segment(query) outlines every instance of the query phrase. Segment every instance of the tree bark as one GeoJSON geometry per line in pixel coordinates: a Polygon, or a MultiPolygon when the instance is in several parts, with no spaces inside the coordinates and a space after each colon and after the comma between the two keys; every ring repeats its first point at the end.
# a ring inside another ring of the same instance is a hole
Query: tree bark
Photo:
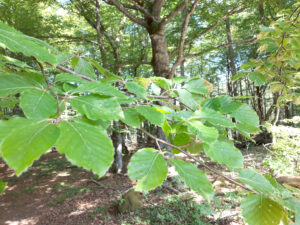
{"type": "MultiPolygon", "coordinates": [[[[236,69],[235,60],[234,51],[232,46],[231,44],[228,48],[229,56],[229,64],[230,68],[231,76],[230,78],[235,75],[236,75],[237,71],[236,69]]],[[[226,23],[227,39],[229,44],[233,43],[232,42],[231,31],[229,18],[228,17],[225,21],[226,23]]],[[[234,96],[238,96],[237,85],[237,83],[235,82],[231,84],[232,88],[232,95],[234,96]]],[[[231,82],[231,79],[228,81],[231,82]]]]}
{"type": "Polygon", "coordinates": [[[170,64],[168,51],[166,37],[163,29],[159,29],[158,31],[153,31],[151,28],[147,31],[149,32],[152,46],[152,59],[151,63],[153,67],[155,76],[165,77],[166,78],[170,78],[170,64]]]}

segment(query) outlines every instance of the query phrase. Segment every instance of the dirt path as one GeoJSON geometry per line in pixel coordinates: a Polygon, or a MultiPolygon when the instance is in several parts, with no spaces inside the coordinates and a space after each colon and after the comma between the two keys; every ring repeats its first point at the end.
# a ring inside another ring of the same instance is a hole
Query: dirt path
{"type": "MultiPolygon", "coordinates": [[[[106,208],[114,201],[119,194],[117,190],[123,191],[130,187],[131,183],[127,177],[120,175],[112,175],[100,180],[101,187],[89,181],[93,178],[93,174],[82,169],[72,166],[61,156],[56,153],[48,153],[35,163],[33,167],[23,174],[18,178],[13,175],[13,171],[7,168],[3,162],[0,162],[0,175],[2,179],[8,183],[8,187],[3,195],[0,196],[0,224],[7,225],[32,224],[41,225],[45,225],[49,224],[54,225],[68,224],[72,225],[101,224],[107,224],[102,219],[101,211],[106,212],[106,208]]],[[[110,222],[109,224],[115,224],[110,222]]]]}
{"type": "Polygon", "coordinates": [[[201,196],[189,191],[180,179],[172,177],[165,183],[172,186],[171,188],[157,188],[146,195],[143,208],[138,211],[121,214],[117,213],[114,204],[124,191],[132,186],[131,182],[126,175],[109,174],[99,180],[90,172],[74,166],[67,162],[63,156],[52,152],[43,156],[25,173],[18,177],[14,176],[13,171],[6,166],[3,161],[0,161],[0,178],[9,183],[3,195],[0,195],[0,225],[103,225],[157,225],[161,224],[168,225],[206,225],[210,224],[229,225],[243,224],[238,214],[239,207],[236,203],[237,196],[234,192],[233,187],[221,180],[216,180],[216,176],[209,179],[219,186],[217,190],[223,193],[209,204],[205,203],[201,196]],[[182,194],[177,195],[172,191],[173,186],[182,194]],[[97,180],[98,184],[90,181],[97,180]]]}

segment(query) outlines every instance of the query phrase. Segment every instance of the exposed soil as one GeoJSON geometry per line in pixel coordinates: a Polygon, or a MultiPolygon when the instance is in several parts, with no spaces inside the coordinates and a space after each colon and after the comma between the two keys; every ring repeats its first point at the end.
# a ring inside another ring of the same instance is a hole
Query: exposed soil
{"type": "MultiPolygon", "coordinates": [[[[159,212],[161,205],[176,194],[172,188],[158,188],[148,194],[145,201],[144,208],[137,212],[131,212],[123,214],[119,214],[114,206],[123,192],[133,186],[127,175],[113,174],[108,173],[105,177],[99,179],[91,173],[68,163],[63,156],[55,152],[51,152],[41,157],[26,173],[18,177],[15,176],[13,170],[9,169],[2,160],[0,163],[0,178],[9,183],[5,191],[0,197],[0,224],[7,225],[62,225],[117,224],[216,224],[227,224],[225,225],[243,224],[239,216],[239,206],[232,201],[229,209],[221,208],[217,217],[216,214],[203,217],[203,220],[209,223],[184,223],[179,221],[175,223],[157,223],[146,221],[133,220],[130,218],[138,218],[146,212],[151,214],[152,207],[156,207],[159,212]]],[[[234,191],[233,187],[222,180],[209,175],[209,179],[218,187],[217,193],[221,196],[225,193],[234,191]]],[[[179,185],[175,191],[186,192],[189,190],[184,187],[179,185]]],[[[204,202],[202,197],[194,195],[191,199],[200,202],[204,202]]],[[[221,201],[220,205],[228,204],[228,198],[221,201]]],[[[177,213],[175,211],[180,209],[170,209],[170,213],[177,213]]],[[[173,183],[169,182],[169,187],[173,183]]]]}

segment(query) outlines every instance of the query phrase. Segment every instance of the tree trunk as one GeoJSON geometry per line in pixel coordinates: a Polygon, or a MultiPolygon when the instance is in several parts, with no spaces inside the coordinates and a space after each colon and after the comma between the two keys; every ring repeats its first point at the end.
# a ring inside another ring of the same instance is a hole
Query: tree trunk
{"type": "MultiPolygon", "coordinates": [[[[229,56],[229,64],[230,68],[231,76],[230,78],[235,75],[236,75],[237,71],[236,72],[235,58],[233,48],[231,44],[228,48],[229,56]]],[[[229,44],[232,43],[231,31],[230,26],[230,22],[228,17],[225,22],[226,22],[227,39],[229,44]]],[[[237,83],[235,82],[233,83],[232,84],[232,95],[234,96],[238,96],[237,87],[237,83]]],[[[231,82],[231,79],[228,81],[231,82]]]]}
{"type": "Polygon", "coordinates": [[[166,78],[170,78],[170,64],[168,51],[166,37],[163,29],[158,29],[160,30],[153,32],[151,29],[147,31],[149,32],[152,46],[152,59],[151,63],[153,67],[155,76],[165,77],[166,78]]]}
{"type": "MultiPolygon", "coordinates": [[[[184,66],[185,68],[184,62],[186,61],[183,60],[180,65],[180,72],[182,77],[186,76],[185,75],[185,70],[184,66]]],[[[201,74],[202,74],[202,73],[201,72],[201,74]]]]}
{"type": "Polygon", "coordinates": [[[261,88],[257,86],[256,88],[256,92],[257,106],[257,113],[259,118],[260,124],[264,121],[263,108],[263,101],[262,103],[263,97],[261,92],[261,88]]]}
{"type": "Polygon", "coordinates": [[[113,131],[111,138],[112,139],[115,150],[114,161],[113,165],[111,169],[112,172],[121,173],[123,169],[123,153],[129,154],[127,148],[125,144],[125,139],[126,135],[127,134],[118,132],[119,130],[123,128],[121,124],[115,121],[113,126],[116,131],[113,131]]]}

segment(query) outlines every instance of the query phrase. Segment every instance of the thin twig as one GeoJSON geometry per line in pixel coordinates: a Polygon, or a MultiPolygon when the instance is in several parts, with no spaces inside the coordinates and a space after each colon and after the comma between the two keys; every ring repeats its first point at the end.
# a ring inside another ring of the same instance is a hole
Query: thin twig
{"type": "MultiPolygon", "coordinates": [[[[62,66],[62,65],[59,64],[55,67],[58,69],[65,72],[75,75],[83,79],[90,81],[97,81],[94,79],[89,77],[73,71],[67,68],[62,66]]],[[[54,66],[51,63],[47,62],[45,63],[51,66],[54,66]]]]}
{"type": "Polygon", "coordinates": [[[163,152],[158,142],[158,140],[155,140],[157,146],[159,151],[162,153],[163,153],[163,152]]]}
{"type": "Polygon", "coordinates": [[[150,137],[155,140],[178,150],[187,156],[192,159],[200,165],[204,167],[217,175],[222,177],[229,182],[241,187],[246,190],[250,191],[254,193],[258,193],[256,191],[240,183],[229,177],[214,169],[208,166],[204,163],[191,154],[177,146],[169,143],[168,142],[158,138],[154,136],[145,130],[141,128],[140,129],[140,130],[150,137]]]}
{"type": "Polygon", "coordinates": [[[161,185],[164,186],[162,187],[168,189],[176,194],[181,194],[179,193],[181,192],[176,189],[172,187],[165,184],[161,185]]]}
{"type": "Polygon", "coordinates": [[[61,114],[61,110],[60,106],[59,97],[53,90],[51,87],[51,85],[48,79],[43,66],[35,57],[33,57],[35,61],[36,61],[40,68],[43,75],[48,89],[52,95],[56,98],[57,106],[57,113],[58,113],[57,117],[57,121],[58,123],[58,118],[60,118],[61,114]]]}

